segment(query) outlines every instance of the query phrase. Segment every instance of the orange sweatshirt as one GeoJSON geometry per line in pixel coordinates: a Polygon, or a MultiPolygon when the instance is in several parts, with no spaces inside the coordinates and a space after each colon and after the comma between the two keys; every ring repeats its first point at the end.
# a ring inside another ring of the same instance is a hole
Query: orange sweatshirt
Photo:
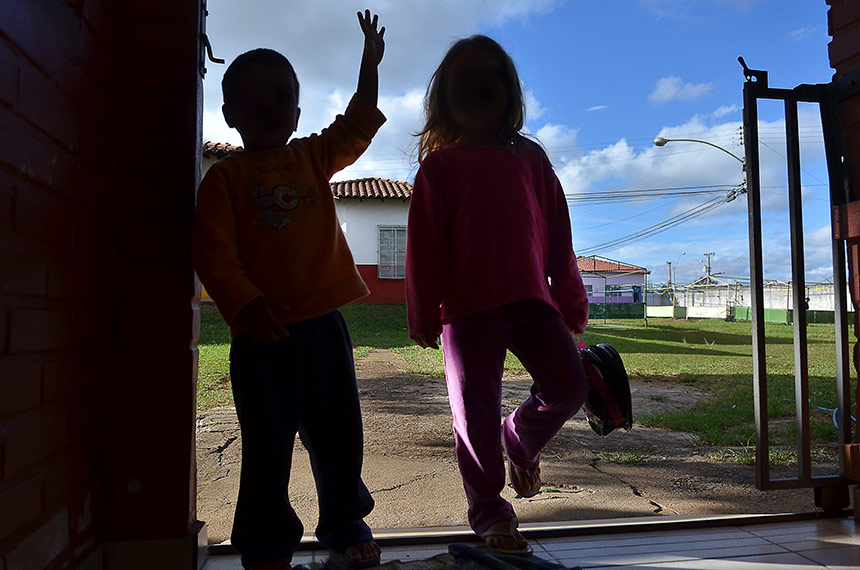
{"type": "Polygon", "coordinates": [[[277,149],[241,152],[228,156],[211,167],[199,186],[192,244],[192,256],[197,273],[228,324],[234,337],[247,332],[234,320],[237,313],[253,299],[263,295],[281,323],[286,325],[322,315],[368,294],[368,288],[359,275],[337,218],[329,180],[338,171],[353,163],[365,150],[385,118],[380,111],[354,95],[345,112],[319,134],[292,140],[285,146],[277,149]]]}

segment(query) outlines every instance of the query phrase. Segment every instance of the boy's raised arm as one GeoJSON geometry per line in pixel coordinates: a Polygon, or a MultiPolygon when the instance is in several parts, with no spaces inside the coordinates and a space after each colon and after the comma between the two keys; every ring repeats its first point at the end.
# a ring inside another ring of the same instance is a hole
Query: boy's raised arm
{"type": "Polygon", "coordinates": [[[378,101],[378,66],[383,57],[385,45],[384,40],[385,26],[378,30],[378,14],[371,15],[370,10],[365,10],[363,14],[359,11],[357,15],[365,40],[356,92],[361,98],[375,107],[378,101]]]}

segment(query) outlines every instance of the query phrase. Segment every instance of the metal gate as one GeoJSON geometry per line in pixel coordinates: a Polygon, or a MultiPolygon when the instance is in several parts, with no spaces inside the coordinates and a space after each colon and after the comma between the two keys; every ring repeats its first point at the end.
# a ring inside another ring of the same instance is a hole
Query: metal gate
{"type": "Polygon", "coordinates": [[[807,321],[805,307],[805,272],[800,153],[798,122],[798,102],[818,103],[821,115],[829,180],[831,206],[836,209],[850,203],[852,196],[844,170],[841,124],[838,99],[845,96],[846,87],[852,92],[857,86],[838,83],[801,85],[791,89],[779,89],[768,87],[767,71],[751,70],[740,57],[745,73],[743,122],[748,202],[753,350],[753,371],[756,437],[756,486],[762,490],[814,487],[816,505],[829,510],[839,510],[849,505],[848,485],[857,482],[857,465],[851,465],[852,457],[848,450],[852,445],[852,416],[851,372],[849,365],[848,304],[846,290],[846,244],[837,230],[832,240],[832,260],[834,272],[836,355],[837,420],[840,455],[839,473],[816,476],[812,474],[810,446],[809,391],[807,340],[807,321]],[[764,307],[761,198],[758,121],[758,100],[784,101],[791,257],[794,312],[794,345],[797,475],[789,478],[771,478],[770,455],[764,307]]]}

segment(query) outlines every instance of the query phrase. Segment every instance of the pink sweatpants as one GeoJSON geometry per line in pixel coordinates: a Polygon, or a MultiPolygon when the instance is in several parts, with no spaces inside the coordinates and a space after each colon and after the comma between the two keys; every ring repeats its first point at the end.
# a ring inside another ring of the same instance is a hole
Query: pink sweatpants
{"type": "Polygon", "coordinates": [[[446,376],[455,434],[456,454],[467,497],[470,527],[479,534],[497,522],[514,517],[512,505],[499,495],[507,480],[502,451],[502,437],[510,461],[519,469],[530,469],[539,459],[542,449],[584,402],[587,390],[586,376],[575,342],[560,315],[542,301],[523,301],[480,313],[457,317],[443,326],[442,339],[446,376]],[[530,397],[501,423],[501,385],[506,349],[510,349],[521,361],[533,379],[530,397]]]}

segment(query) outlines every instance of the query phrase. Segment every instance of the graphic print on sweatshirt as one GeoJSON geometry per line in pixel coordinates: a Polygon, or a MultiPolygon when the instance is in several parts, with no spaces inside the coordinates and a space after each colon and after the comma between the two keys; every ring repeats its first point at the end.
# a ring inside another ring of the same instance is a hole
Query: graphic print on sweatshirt
{"type": "Polygon", "coordinates": [[[271,191],[267,190],[263,184],[256,184],[251,186],[250,191],[260,207],[255,224],[265,227],[281,228],[290,223],[287,213],[297,209],[302,203],[312,204],[317,195],[317,189],[310,187],[303,195],[293,187],[283,184],[276,185],[271,191]]]}

